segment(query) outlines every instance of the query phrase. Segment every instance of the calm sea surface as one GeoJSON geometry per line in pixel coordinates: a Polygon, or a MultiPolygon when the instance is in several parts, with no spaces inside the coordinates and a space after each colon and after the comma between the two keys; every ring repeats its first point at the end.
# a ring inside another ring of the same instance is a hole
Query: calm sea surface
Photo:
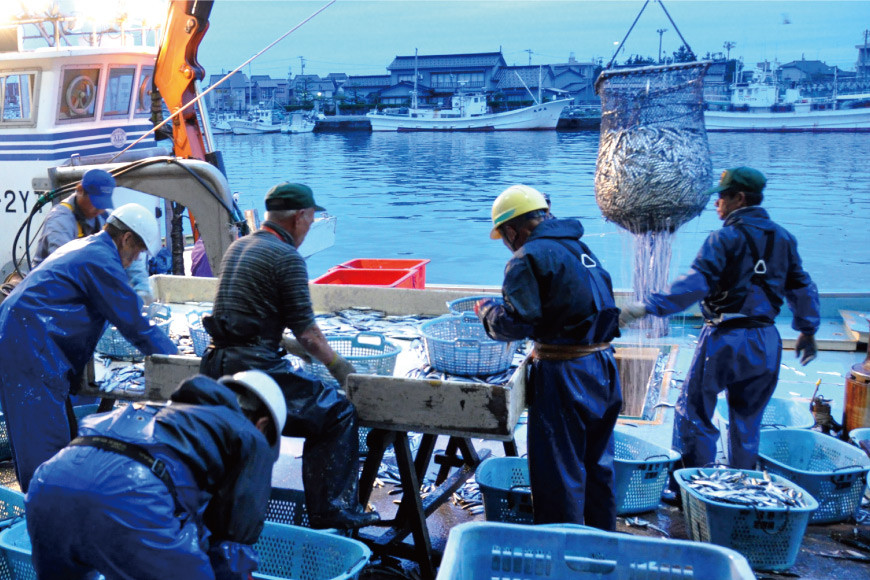
{"type": "MultiPolygon", "coordinates": [[[[435,283],[500,285],[509,253],[500,241],[489,240],[491,202],[506,186],[523,182],[551,195],[554,215],[581,219],[586,231],[584,239],[610,271],[616,288],[631,288],[633,237],[602,218],[594,198],[593,182],[598,144],[598,132],[390,133],[355,132],[338,134],[267,135],[249,136],[218,135],[216,145],[223,153],[232,190],[239,193],[241,209],[257,209],[262,219],[264,193],[275,183],[286,180],[306,183],[313,188],[317,202],[338,218],[336,245],[308,259],[309,275],[315,278],[333,265],[355,258],[428,258],[427,281],[435,283]]],[[[768,178],[764,204],[772,217],[796,236],[805,267],[823,291],[870,291],[870,134],[709,134],[715,176],[728,167],[746,164],[760,169],[768,178]]],[[[721,226],[711,202],[699,217],[681,227],[675,239],[670,278],[686,270],[708,232],[721,226]]]]}

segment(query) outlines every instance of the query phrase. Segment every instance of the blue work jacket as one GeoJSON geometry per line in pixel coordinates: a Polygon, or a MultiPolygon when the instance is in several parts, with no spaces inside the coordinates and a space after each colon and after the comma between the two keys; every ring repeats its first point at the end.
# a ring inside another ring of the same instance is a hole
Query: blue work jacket
{"type": "Polygon", "coordinates": [[[770,219],[768,213],[758,205],[734,210],[725,220],[722,228],[711,233],[703,244],[688,273],[675,281],[667,294],[653,294],[645,300],[646,309],[651,315],[666,316],[683,310],[701,300],[701,310],[706,320],[712,324],[721,324],[725,321],[742,318],[769,325],[779,314],[784,297],[793,314],[793,329],[812,335],[820,325],[818,290],[807,272],[803,270],[795,239],[790,233],[770,219]],[[758,259],[764,260],[763,267],[758,267],[758,259]],[[756,249],[755,256],[752,250],[752,243],[756,249]]]}
{"type": "Polygon", "coordinates": [[[483,320],[490,336],[498,340],[515,340],[529,337],[539,342],[549,344],[592,344],[608,342],[619,335],[618,322],[619,310],[615,307],[610,276],[596,257],[580,239],[583,234],[582,224],[576,220],[551,218],[540,223],[532,232],[522,248],[516,251],[506,266],[502,289],[505,302],[504,306],[494,305],[486,309],[483,320]]]}

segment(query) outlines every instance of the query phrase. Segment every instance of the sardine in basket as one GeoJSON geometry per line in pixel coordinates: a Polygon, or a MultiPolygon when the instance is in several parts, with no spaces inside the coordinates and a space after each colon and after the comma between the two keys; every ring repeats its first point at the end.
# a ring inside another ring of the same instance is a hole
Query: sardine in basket
{"type": "Polygon", "coordinates": [[[819,502],[819,508],[810,519],[810,523],[827,523],[843,521],[853,516],[860,504],[870,469],[870,458],[859,448],[830,436],[814,431],[795,429],[762,431],[759,446],[759,463],[762,468],[788,479],[809,492],[819,502]]]}
{"type": "MultiPolygon", "coordinates": [[[[681,489],[682,503],[689,536],[694,541],[711,543],[733,549],[745,556],[752,568],[772,571],[789,569],[796,560],[810,516],[818,507],[818,502],[805,490],[778,475],[770,475],[772,482],[792,488],[806,505],[802,507],[749,507],[712,500],[689,487],[688,483],[693,475],[705,476],[720,469],[709,469],[687,468],[675,471],[675,478],[681,489]]],[[[764,478],[764,472],[741,470],[747,476],[760,479],[764,478]]]]}
{"type": "MultiPolygon", "coordinates": [[[[371,551],[361,542],[329,533],[292,526],[267,522],[255,547],[260,557],[259,570],[253,574],[253,578],[267,580],[299,579],[304,580],[346,580],[356,578],[371,556],[371,551]]],[[[0,549],[6,559],[0,560],[0,574],[6,564],[10,574],[1,577],[16,580],[32,580],[36,577],[31,558],[32,549],[25,522],[21,522],[0,533],[0,549]]]]}
{"type": "Polygon", "coordinates": [[[436,580],[476,580],[482,578],[509,578],[513,580],[536,580],[543,578],[588,580],[610,578],[629,578],[639,580],[682,580],[688,578],[702,578],[706,580],[749,580],[755,578],[745,558],[730,549],[682,540],[659,539],[586,529],[483,522],[471,522],[457,525],[450,532],[436,580]]]}
{"type": "Polygon", "coordinates": [[[473,313],[465,312],[458,315],[445,315],[430,321],[424,322],[420,327],[430,365],[438,371],[463,376],[483,376],[503,372],[511,366],[519,342],[500,342],[489,338],[482,323],[473,313]]]}
{"type": "Polygon", "coordinates": [[[676,452],[648,442],[634,435],[617,430],[614,432],[615,448],[614,468],[615,472],[615,492],[618,515],[627,515],[655,510],[659,505],[661,494],[668,482],[669,470],[681,456],[676,452]]]}

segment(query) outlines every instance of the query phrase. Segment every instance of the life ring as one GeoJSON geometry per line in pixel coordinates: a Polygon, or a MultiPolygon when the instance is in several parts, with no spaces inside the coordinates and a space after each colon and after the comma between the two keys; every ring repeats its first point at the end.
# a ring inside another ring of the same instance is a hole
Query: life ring
{"type": "Polygon", "coordinates": [[[150,110],[151,106],[152,80],[152,74],[143,74],[138,91],[138,99],[139,111],[146,111],[150,110]]]}
{"type": "Polygon", "coordinates": [[[88,76],[82,75],[73,79],[68,86],[65,94],[66,102],[70,112],[77,115],[86,115],[96,96],[96,88],[94,82],[88,76]]]}

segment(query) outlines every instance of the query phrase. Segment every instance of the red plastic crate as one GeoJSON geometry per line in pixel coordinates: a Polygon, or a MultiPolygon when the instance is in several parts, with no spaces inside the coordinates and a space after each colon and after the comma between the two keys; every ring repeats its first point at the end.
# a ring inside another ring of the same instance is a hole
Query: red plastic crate
{"type": "Polygon", "coordinates": [[[413,281],[414,271],[408,270],[366,269],[333,269],[311,281],[316,284],[359,285],[406,288],[414,288],[413,281]]]}
{"type": "Polygon", "coordinates": [[[425,289],[425,265],[431,261],[427,259],[370,259],[362,258],[348,261],[337,266],[333,269],[399,269],[410,270],[414,272],[413,280],[411,288],[425,289]]]}

